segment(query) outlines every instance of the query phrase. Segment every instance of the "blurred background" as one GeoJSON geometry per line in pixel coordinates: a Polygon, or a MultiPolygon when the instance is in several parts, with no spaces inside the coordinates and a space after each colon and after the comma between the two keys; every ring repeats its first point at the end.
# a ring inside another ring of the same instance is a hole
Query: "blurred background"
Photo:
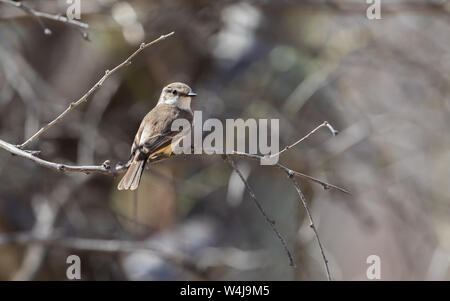
{"type": "MultiPolygon", "coordinates": [[[[345,188],[353,193],[349,195],[300,180],[329,261],[332,277],[337,280],[366,280],[367,256],[377,255],[381,258],[381,280],[449,280],[450,238],[450,100],[450,5],[449,1],[381,1],[382,20],[368,20],[365,1],[339,0],[296,1],[276,0],[232,1],[151,1],[81,0],[81,21],[89,24],[89,41],[85,41],[77,28],[58,22],[43,20],[53,33],[47,36],[35,18],[12,6],[0,2],[0,139],[19,145],[93,86],[104,73],[121,62],[141,44],[175,30],[175,35],[141,52],[132,64],[110,77],[95,95],[28,147],[41,150],[41,157],[50,161],[84,165],[124,162],[128,158],[131,142],[143,116],[155,105],[163,86],[174,81],[186,82],[199,94],[192,106],[207,118],[280,119],[281,147],[293,143],[326,119],[341,133],[333,138],[326,129],[282,155],[279,163],[345,188]]],[[[144,175],[137,194],[115,190],[119,177],[97,174],[90,175],[55,172],[0,149],[0,280],[66,280],[67,255],[80,256],[82,280],[327,280],[319,248],[292,182],[278,169],[245,159],[235,160],[270,217],[274,219],[295,257],[297,269],[291,268],[282,246],[249,197],[236,174],[219,156],[175,157],[152,166],[144,175]]],[[[64,15],[69,5],[64,1],[25,1],[38,11],[64,15]]]]}

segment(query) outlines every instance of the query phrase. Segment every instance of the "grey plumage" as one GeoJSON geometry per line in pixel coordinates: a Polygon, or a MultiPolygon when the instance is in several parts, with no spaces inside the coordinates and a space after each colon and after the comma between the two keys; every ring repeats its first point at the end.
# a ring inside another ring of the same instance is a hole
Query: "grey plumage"
{"type": "Polygon", "coordinates": [[[172,131],[171,127],[174,120],[179,119],[187,119],[191,124],[193,116],[190,106],[190,97],[195,95],[187,85],[180,83],[173,83],[164,88],[157,106],[150,111],[143,119],[134,140],[131,150],[131,154],[129,162],[129,168],[117,186],[119,190],[136,190],[139,184],[148,158],[158,154],[170,155],[172,151],[172,139],[181,132],[179,131],[172,131]]]}

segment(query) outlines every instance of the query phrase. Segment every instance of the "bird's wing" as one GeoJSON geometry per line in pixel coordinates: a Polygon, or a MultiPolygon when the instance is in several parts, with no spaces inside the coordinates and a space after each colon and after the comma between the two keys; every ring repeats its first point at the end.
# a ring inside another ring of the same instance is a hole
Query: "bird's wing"
{"type": "Polygon", "coordinates": [[[137,150],[140,153],[137,157],[138,160],[144,160],[149,156],[159,151],[164,149],[171,144],[174,137],[181,132],[182,129],[172,130],[172,122],[179,118],[187,119],[190,123],[192,120],[192,113],[181,110],[172,106],[168,106],[160,105],[158,111],[152,110],[144,119],[133,144],[132,156],[136,156],[137,150]],[[139,142],[135,141],[139,137],[139,142]],[[162,115],[166,118],[161,118],[162,115]],[[160,116],[155,116],[157,114],[160,116]],[[150,137],[145,137],[147,135],[150,137]]]}
{"type": "Polygon", "coordinates": [[[164,134],[159,134],[148,139],[137,149],[140,154],[137,156],[137,160],[143,160],[156,153],[159,151],[163,150],[172,143],[173,138],[181,131],[172,131],[164,134]]]}

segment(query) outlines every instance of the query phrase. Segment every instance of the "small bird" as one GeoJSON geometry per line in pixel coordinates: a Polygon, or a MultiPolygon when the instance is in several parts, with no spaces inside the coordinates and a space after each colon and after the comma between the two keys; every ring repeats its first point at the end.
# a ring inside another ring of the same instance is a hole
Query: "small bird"
{"type": "Polygon", "coordinates": [[[157,155],[164,155],[169,156],[172,152],[172,145],[179,142],[181,138],[176,141],[171,140],[182,131],[172,131],[171,127],[173,122],[178,119],[185,119],[192,123],[193,117],[193,113],[190,107],[191,98],[196,96],[197,94],[193,92],[189,86],[183,83],[176,82],[170,84],[163,88],[161,95],[157,104],[144,118],[141,123],[134,140],[131,150],[130,159],[127,164],[129,166],[127,171],[121,180],[118,185],[118,190],[133,190],[137,189],[147,160],[157,155]]]}

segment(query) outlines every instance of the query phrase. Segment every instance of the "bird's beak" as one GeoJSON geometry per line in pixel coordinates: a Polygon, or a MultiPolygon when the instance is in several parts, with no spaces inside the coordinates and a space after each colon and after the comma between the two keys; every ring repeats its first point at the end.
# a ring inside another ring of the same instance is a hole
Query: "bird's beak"
{"type": "Polygon", "coordinates": [[[190,91],[187,95],[191,97],[194,97],[198,95],[196,93],[191,91],[191,93],[190,91]]]}

